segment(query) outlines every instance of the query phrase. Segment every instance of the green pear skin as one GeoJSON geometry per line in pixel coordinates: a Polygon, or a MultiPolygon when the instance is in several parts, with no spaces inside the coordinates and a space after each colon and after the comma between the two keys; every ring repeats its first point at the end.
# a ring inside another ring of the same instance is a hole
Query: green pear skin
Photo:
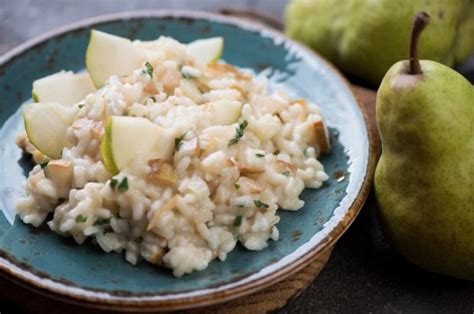
{"type": "Polygon", "coordinates": [[[406,45],[408,41],[413,16],[420,11],[425,11],[431,15],[430,27],[424,33],[420,42],[419,51],[420,58],[433,60],[451,66],[455,63],[463,63],[474,51],[474,0],[292,0],[286,8],[285,19],[285,31],[289,36],[310,46],[332,62],[345,73],[360,78],[373,85],[378,86],[387,70],[396,62],[407,58],[406,45]]]}
{"type": "Polygon", "coordinates": [[[378,91],[376,107],[376,118],[382,143],[382,154],[375,171],[375,189],[382,229],[389,240],[408,260],[430,271],[474,281],[474,87],[462,76],[453,70],[437,62],[421,60],[422,75],[408,75],[408,61],[402,61],[393,65],[384,78],[378,91]]]}
{"type": "Polygon", "coordinates": [[[455,58],[455,63],[461,63],[465,60],[469,58],[474,51],[474,0],[471,0],[468,6],[464,12],[459,23],[458,33],[456,39],[454,48],[455,58]]]}

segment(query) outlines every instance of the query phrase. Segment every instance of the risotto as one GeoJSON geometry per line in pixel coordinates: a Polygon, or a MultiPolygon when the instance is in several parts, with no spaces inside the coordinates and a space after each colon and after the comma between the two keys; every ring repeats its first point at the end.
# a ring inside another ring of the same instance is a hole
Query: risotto
{"type": "Polygon", "coordinates": [[[277,210],[296,211],[305,205],[299,196],[305,188],[320,188],[328,177],[317,157],[330,151],[328,133],[319,108],[302,99],[292,100],[283,92],[269,93],[266,78],[218,61],[201,63],[188,53],[186,45],[166,36],[152,42],[133,41],[133,46],[147,52],[145,62],[129,75],[111,75],[103,86],[71,105],[64,105],[70,117],[65,123],[65,145],[55,158],[38,149],[30,133],[18,134],[17,143],[36,163],[25,183],[26,196],[17,201],[17,212],[23,222],[37,227],[45,221],[51,229],[63,236],[71,236],[80,245],[90,238],[106,252],[124,252],[126,261],[135,264],[143,259],[151,263],[170,268],[176,277],[205,269],[216,257],[223,262],[239,241],[247,250],[263,250],[269,240],[277,241],[279,237],[277,210]],[[134,130],[134,125],[149,125],[149,129],[159,130],[156,137],[134,130]]]}

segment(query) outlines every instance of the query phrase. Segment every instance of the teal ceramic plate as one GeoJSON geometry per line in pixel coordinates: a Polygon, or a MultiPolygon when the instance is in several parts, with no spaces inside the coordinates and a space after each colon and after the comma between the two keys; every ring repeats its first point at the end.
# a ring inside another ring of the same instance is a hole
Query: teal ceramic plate
{"type": "Polygon", "coordinates": [[[15,145],[15,134],[23,128],[19,109],[24,102],[29,100],[33,80],[63,69],[78,71],[84,68],[84,55],[91,27],[133,39],[151,40],[161,35],[171,36],[185,43],[201,37],[223,36],[225,40],[224,61],[265,73],[273,83],[286,90],[294,97],[306,98],[320,105],[331,129],[333,153],[320,159],[331,178],[325,188],[318,190],[305,190],[302,196],[306,203],[305,207],[296,212],[280,212],[280,241],[270,241],[268,248],[258,252],[247,251],[239,247],[229,255],[225,262],[213,261],[206,270],[175,279],[169,270],[157,268],[144,262],[135,267],[125,262],[121,255],[104,253],[92,244],[77,246],[71,239],[63,238],[43,227],[35,229],[16,220],[13,226],[0,214],[0,269],[2,275],[45,294],[85,305],[125,310],[138,309],[150,310],[183,308],[220,302],[248,294],[268,286],[303,268],[337,240],[347,228],[359,211],[367,194],[373,170],[372,150],[364,116],[344,79],[325,61],[309,50],[291,41],[281,34],[259,26],[231,18],[203,13],[175,12],[134,12],[91,19],[56,31],[24,44],[0,58],[0,204],[3,211],[14,212],[14,201],[22,192],[22,182],[31,165],[15,145]]]}

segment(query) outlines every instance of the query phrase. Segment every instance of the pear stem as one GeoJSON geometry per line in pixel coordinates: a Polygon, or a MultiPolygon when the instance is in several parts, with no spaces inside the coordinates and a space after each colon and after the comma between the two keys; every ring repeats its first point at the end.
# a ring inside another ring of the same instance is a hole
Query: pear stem
{"type": "Polygon", "coordinates": [[[425,12],[420,12],[415,16],[414,20],[411,34],[410,43],[410,55],[409,70],[409,74],[414,75],[418,75],[423,73],[421,67],[418,56],[418,45],[420,36],[425,27],[427,26],[430,20],[430,15],[425,12]]]}

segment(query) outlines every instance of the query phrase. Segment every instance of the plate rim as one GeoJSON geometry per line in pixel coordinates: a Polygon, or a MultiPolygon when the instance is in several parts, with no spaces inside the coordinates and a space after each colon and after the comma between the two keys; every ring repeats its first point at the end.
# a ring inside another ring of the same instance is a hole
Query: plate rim
{"type": "Polygon", "coordinates": [[[376,160],[376,140],[366,110],[354,94],[347,79],[327,60],[312,50],[292,40],[282,33],[261,24],[219,14],[201,11],[179,10],[151,10],[149,11],[128,11],[102,15],[77,21],[68,25],[59,27],[40,35],[21,44],[0,57],[0,72],[3,67],[34,47],[58,36],[77,30],[100,24],[116,21],[146,18],[174,18],[202,20],[231,25],[247,30],[264,33],[273,39],[280,39],[292,46],[304,51],[328,67],[346,88],[348,93],[353,97],[363,117],[367,135],[368,150],[366,171],[359,190],[354,200],[337,224],[323,239],[303,255],[286,265],[252,281],[241,284],[222,291],[214,291],[196,296],[188,296],[157,300],[144,300],[136,296],[113,296],[105,292],[96,292],[90,289],[76,287],[45,278],[22,268],[12,262],[5,256],[0,255],[0,275],[38,293],[64,301],[90,307],[126,311],[140,310],[149,311],[161,311],[174,310],[213,305],[241,297],[259,291],[287,278],[297,272],[316,259],[325,251],[334,245],[350,226],[362,208],[369,193],[372,183],[376,160]],[[94,292],[94,296],[84,295],[80,290],[94,292]]]}

